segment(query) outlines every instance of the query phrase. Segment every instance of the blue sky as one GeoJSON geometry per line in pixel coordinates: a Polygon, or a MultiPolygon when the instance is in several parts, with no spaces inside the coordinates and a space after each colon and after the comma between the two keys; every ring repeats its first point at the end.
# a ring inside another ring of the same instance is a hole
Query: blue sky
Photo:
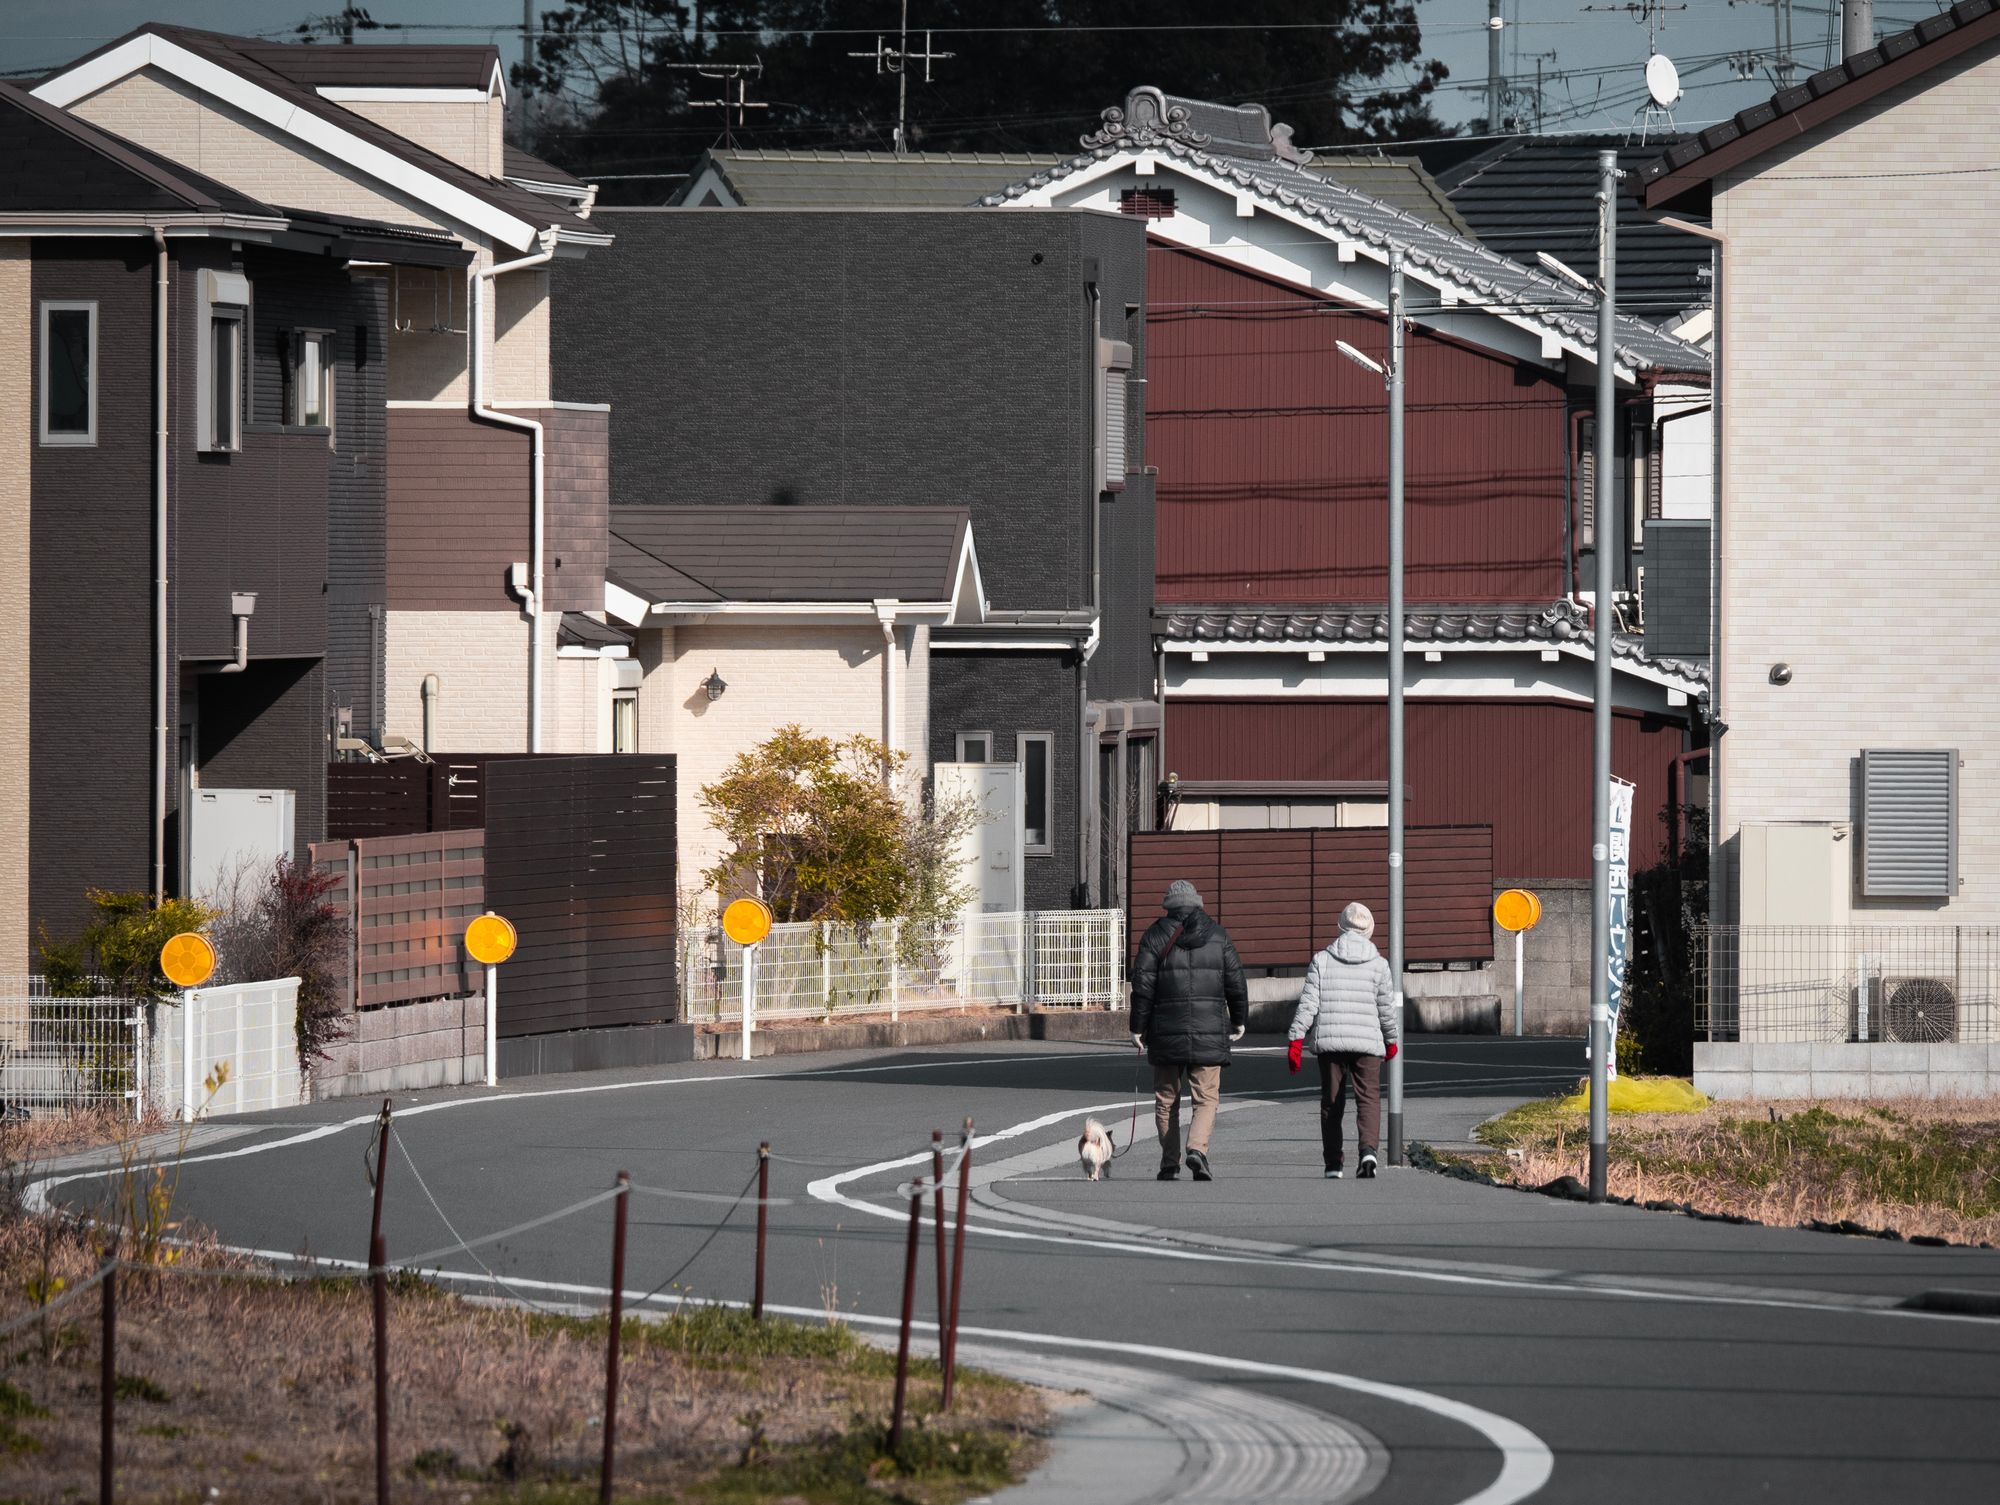
{"type": "MultiPolygon", "coordinates": [[[[1505,0],[1504,69],[1523,89],[1521,108],[1532,122],[1537,56],[1545,76],[1540,97],[1545,128],[1616,130],[1630,126],[1642,89],[1649,28],[1622,9],[1602,9],[1615,0],[1559,0],[1505,0]]],[[[0,7],[0,73],[55,65],[152,18],[240,33],[284,34],[307,16],[337,11],[341,0],[6,0],[0,7]]],[[[1682,7],[1664,12],[1659,47],[1680,62],[1686,94],[1674,113],[1681,126],[1706,124],[1770,95],[1774,30],[1773,0],[1684,0],[1682,7]]],[[[1438,105],[1441,118],[1462,123],[1484,115],[1487,60],[1486,0],[1417,0],[1427,51],[1447,63],[1453,76],[1438,105]]],[[[376,20],[425,24],[411,39],[496,41],[511,60],[518,55],[519,0],[366,0],[376,20]]],[[[1791,0],[1793,46],[1802,77],[1826,64],[1829,27],[1836,31],[1839,0],[1791,0]]],[[[1878,23],[1885,31],[1912,23],[1939,8],[1930,0],[1875,0],[1878,23]]],[[[921,17],[922,0],[914,0],[913,22],[921,17]]],[[[1218,3],[1219,18],[1232,12],[1218,3]]]]}

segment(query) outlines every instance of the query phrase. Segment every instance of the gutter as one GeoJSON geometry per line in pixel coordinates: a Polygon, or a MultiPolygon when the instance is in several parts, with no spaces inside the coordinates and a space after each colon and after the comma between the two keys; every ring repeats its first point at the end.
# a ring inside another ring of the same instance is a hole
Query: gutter
{"type": "Polygon", "coordinates": [[[504,414],[484,402],[486,347],[481,286],[502,275],[543,265],[553,259],[560,229],[554,225],[540,233],[541,249],[527,256],[473,271],[470,281],[469,330],[472,357],[469,368],[469,408],[474,418],[527,432],[531,435],[531,548],[526,580],[519,589],[530,624],[529,667],[529,752],[538,753],[542,750],[543,651],[541,623],[544,589],[544,520],[545,436],[540,421],[504,414]]]}
{"type": "Polygon", "coordinates": [[[153,902],[157,908],[165,900],[165,827],[168,794],[170,734],[168,716],[170,669],[168,630],[168,404],[169,260],[165,232],[157,226],[152,228],[156,265],[155,316],[156,369],[155,374],[154,537],[155,728],[153,810],[151,838],[153,902]]]}

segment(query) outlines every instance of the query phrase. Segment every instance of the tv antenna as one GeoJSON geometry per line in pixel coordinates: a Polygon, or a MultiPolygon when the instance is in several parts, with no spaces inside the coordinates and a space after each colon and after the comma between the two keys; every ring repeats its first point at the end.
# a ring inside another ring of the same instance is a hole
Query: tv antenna
{"type": "Polygon", "coordinates": [[[879,34],[873,52],[849,52],[848,57],[875,60],[877,75],[894,74],[898,81],[897,122],[893,143],[895,156],[908,155],[907,118],[906,120],[908,68],[912,62],[922,62],[924,82],[931,82],[930,63],[952,58],[956,53],[932,51],[932,32],[925,30],[923,50],[914,54],[908,48],[908,0],[903,0],[898,45],[890,48],[879,34]]]}
{"type": "Polygon", "coordinates": [[[1668,56],[1659,50],[1659,37],[1666,25],[1666,14],[1671,11],[1685,11],[1686,3],[1667,4],[1665,0],[1628,0],[1628,3],[1585,5],[1585,12],[1623,12],[1648,29],[1648,56],[1644,68],[1647,100],[1634,114],[1640,145],[1657,125],[1671,132],[1675,127],[1671,106],[1681,99],[1683,92],[1678,68],[1668,56]]]}
{"type": "Polygon", "coordinates": [[[734,114],[733,126],[746,125],[749,110],[764,110],[770,107],[768,103],[747,100],[748,80],[761,76],[763,65],[760,58],[748,63],[713,62],[665,64],[670,71],[689,71],[700,77],[718,81],[720,85],[719,97],[715,99],[689,99],[689,105],[700,108],[715,107],[722,111],[724,147],[733,147],[732,110],[734,114]]]}

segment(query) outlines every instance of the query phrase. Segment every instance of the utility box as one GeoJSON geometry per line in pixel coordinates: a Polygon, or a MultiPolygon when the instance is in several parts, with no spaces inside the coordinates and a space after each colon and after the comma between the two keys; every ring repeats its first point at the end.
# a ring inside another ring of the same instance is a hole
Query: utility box
{"type": "Polygon", "coordinates": [[[286,789],[230,789],[198,788],[193,792],[188,824],[188,895],[201,901],[228,903],[240,883],[262,887],[279,858],[294,855],[296,828],[296,793],[286,789]]]}
{"type": "Polygon", "coordinates": [[[1739,922],[1746,926],[1847,926],[1851,920],[1854,850],[1851,821],[1743,823],[1739,846],[1739,922]]]}

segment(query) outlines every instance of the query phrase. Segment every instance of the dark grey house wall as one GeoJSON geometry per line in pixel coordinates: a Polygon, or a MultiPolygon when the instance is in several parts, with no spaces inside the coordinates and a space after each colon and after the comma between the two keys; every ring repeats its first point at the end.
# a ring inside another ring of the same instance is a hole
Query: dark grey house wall
{"type": "Polygon", "coordinates": [[[1143,281],[1143,225],[1066,212],[727,212],[654,210],[605,211],[617,244],[582,264],[553,266],[554,391],[562,401],[615,402],[611,447],[615,503],[760,503],[969,506],[987,592],[997,608],[1079,608],[1088,605],[1091,384],[1095,380],[1085,263],[1106,264],[1105,238],[1125,235],[1143,281]]]}
{"type": "Polygon", "coordinates": [[[31,278],[34,305],[30,354],[34,401],[40,398],[40,304],[47,299],[97,300],[99,372],[96,445],[88,447],[46,447],[31,435],[30,689],[31,698],[30,937],[44,925],[59,939],[73,935],[87,915],[86,887],[136,891],[150,886],[150,805],[152,762],[152,480],[153,262],[151,242],[137,237],[118,240],[36,240],[31,278]]]}
{"type": "Polygon", "coordinates": [[[1710,654],[1711,534],[1708,520],[1656,520],[1647,520],[1644,531],[1644,641],[1649,653],[1704,657],[1710,654]]]}
{"type": "Polygon", "coordinates": [[[1019,734],[1043,732],[1054,734],[1053,804],[1051,814],[1051,855],[1024,857],[1026,902],[1030,909],[1070,908],[1079,876],[1077,851],[1079,767],[1077,728],[1078,672],[1074,654],[933,651],[930,661],[931,713],[931,761],[954,761],[959,731],[985,731],[994,734],[993,762],[1017,761],[1019,734]]]}
{"type": "Polygon", "coordinates": [[[197,679],[199,759],[204,789],[291,789],[296,794],[295,860],[305,861],[307,844],[320,838],[325,830],[326,752],[324,741],[325,672],[319,659],[279,659],[256,662],[242,675],[202,675],[197,679]]]}

